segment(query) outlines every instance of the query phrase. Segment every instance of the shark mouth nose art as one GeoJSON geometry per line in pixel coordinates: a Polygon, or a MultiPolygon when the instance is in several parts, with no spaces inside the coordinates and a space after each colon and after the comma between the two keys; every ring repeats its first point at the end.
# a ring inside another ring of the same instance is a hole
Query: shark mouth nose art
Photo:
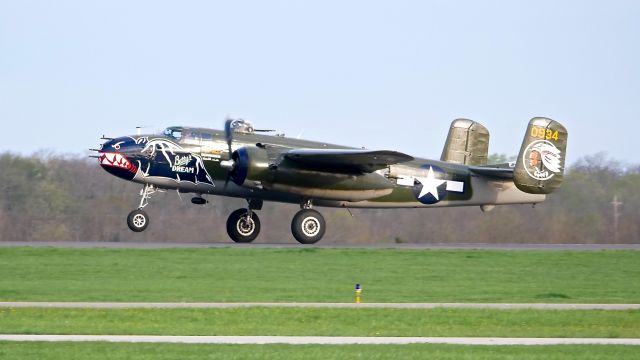
{"type": "Polygon", "coordinates": [[[112,153],[106,152],[104,153],[100,153],[99,159],[101,166],[107,166],[114,167],[130,171],[132,173],[137,173],[137,167],[130,162],[125,156],[119,153],[112,153]]]}

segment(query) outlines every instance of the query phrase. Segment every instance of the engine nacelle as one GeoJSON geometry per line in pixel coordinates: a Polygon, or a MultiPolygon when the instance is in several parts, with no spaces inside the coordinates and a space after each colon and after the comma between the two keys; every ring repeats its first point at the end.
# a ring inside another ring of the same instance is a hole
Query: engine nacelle
{"type": "Polygon", "coordinates": [[[262,183],[269,175],[269,159],[266,150],[256,147],[242,147],[233,152],[232,157],[235,164],[231,176],[232,181],[238,185],[251,188],[262,188],[262,183]]]}
{"type": "Polygon", "coordinates": [[[299,195],[307,198],[337,200],[360,201],[388,195],[392,192],[392,184],[382,175],[374,172],[358,175],[327,171],[310,168],[305,164],[284,160],[278,155],[260,147],[246,146],[233,151],[232,158],[233,167],[230,174],[230,178],[235,184],[248,188],[270,190],[299,195]],[[275,164],[276,159],[280,160],[275,164]]]}

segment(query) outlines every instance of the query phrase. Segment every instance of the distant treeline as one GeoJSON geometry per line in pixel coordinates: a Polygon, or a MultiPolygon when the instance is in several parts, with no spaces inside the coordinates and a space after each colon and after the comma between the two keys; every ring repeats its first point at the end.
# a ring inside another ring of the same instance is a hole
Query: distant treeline
{"type": "MultiPolygon", "coordinates": [[[[499,206],[489,213],[482,213],[479,208],[352,210],[353,216],[345,209],[319,209],[326,217],[328,229],[322,243],[382,243],[403,242],[454,243],[640,243],[640,166],[625,167],[601,154],[581,158],[566,171],[565,182],[559,191],[534,208],[530,205],[499,206]],[[620,202],[616,237],[613,200],[616,195],[620,202]]],[[[230,212],[246,205],[244,200],[209,196],[210,204],[203,206],[191,205],[189,194],[178,195],[175,191],[157,194],[146,209],[151,217],[150,227],[144,233],[133,233],[126,226],[126,215],[138,205],[140,186],[118,179],[104,172],[95,161],[83,158],[40,153],[28,157],[5,153],[0,155],[0,241],[57,241],[230,242],[226,234],[225,221],[230,212]]],[[[266,203],[260,214],[262,231],[256,242],[277,242],[296,243],[290,232],[290,220],[298,209],[298,205],[266,203]]],[[[505,156],[493,155],[495,160],[504,160],[505,156]]]]}

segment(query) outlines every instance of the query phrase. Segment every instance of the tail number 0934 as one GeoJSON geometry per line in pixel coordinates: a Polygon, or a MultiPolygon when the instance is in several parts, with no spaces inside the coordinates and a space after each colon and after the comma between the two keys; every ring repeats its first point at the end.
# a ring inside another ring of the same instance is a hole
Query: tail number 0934
{"type": "Polygon", "coordinates": [[[546,129],[542,127],[533,126],[531,129],[531,137],[532,137],[545,140],[558,140],[558,131],[553,131],[549,129],[546,129]]]}

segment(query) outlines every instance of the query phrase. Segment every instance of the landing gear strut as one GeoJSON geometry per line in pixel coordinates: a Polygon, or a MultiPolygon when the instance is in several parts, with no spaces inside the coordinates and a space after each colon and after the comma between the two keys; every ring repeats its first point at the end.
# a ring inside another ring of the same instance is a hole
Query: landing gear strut
{"type": "Polygon", "coordinates": [[[154,186],[150,184],[145,184],[144,188],[140,191],[141,198],[140,203],[138,209],[135,210],[128,214],[127,220],[127,224],[130,229],[135,232],[142,232],[148,227],[149,223],[149,215],[142,209],[148,205],[148,201],[151,196],[159,190],[154,186]]]}
{"type": "Polygon", "coordinates": [[[301,204],[301,209],[294,217],[291,224],[291,230],[293,235],[297,241],[303,244],[312,244],[318,242],[324,235],[326,229],[324,217],[317,211],[312,209],[312,204],[309,199],[301,204]]]}
{"type": "Polygon", "coordinates": [[[248,199],[248,208],[239,209],[231,213],[231,214],[227,220],[226,226],[228,234],[233,241],[239,243],[251,243],[259,234],[261,227],[260,221],[258,215],[252,210],[258,210],[262,208],[262,202],[258,200],[248,199]]]}

